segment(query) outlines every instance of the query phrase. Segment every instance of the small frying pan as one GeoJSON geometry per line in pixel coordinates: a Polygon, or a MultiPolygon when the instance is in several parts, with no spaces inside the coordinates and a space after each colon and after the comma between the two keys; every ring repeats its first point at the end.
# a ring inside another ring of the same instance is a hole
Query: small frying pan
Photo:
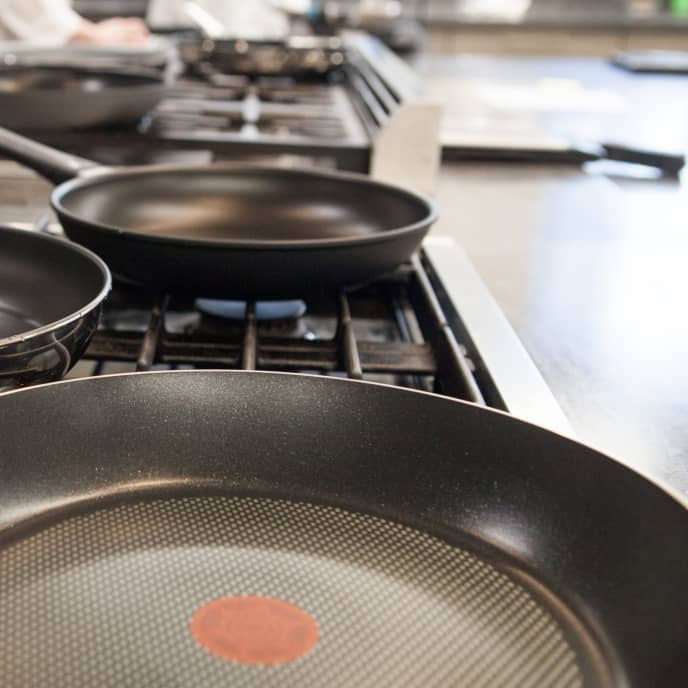
{"type": "Polygon", "coordinates": [[[93,68],[50,65],[18,65],[0,67],[0,124],[10,128],[24,130],[51,130],[88,128],[116,125],[133,124],[154,108],[163,96],[165,88],[164,76],[155,69],[101,67],[93,68]]]}
{"type": "Polygon", "coordinates": [[[179,48],[181,58],[192,69],[202,69],[204,73],[241,74],[257,77],[321,77],[342,66],[346,60],[345,50],[338,38],[305,36],[307,37],[294,37],[281,41],[230,39],[200,39],[188,38],[180,41],[179,48]]]}
{"type": "Polygon", "coordinates": [[[227,74],[244,74],[252,76],[321,76],[342,65],[346,59],[343,41],[338,36],[291,36],[281,40],[261,40],[227,37],[224,26],[215,16],[195,1],[184,2],[184,10],[187,16],[203,32],[204,39],[185,39],[179,42],[180,57],[190,66],[198,68],[199,62],[205,68],[227,74]]]}
{"type": "Polygon", "coordinates": [[[0,391],[58,379],[68,371],[84,351],[98,324],[103,302],[110,289],[110,272],[101,259],[81,246],[36,232],[0,227],[0,391]]]}
{"type": "Polygon", "coordinates": [[[68,237],[98,253],[118,277],[155,290],[185,292],[207,297],[278,298],[296,297],[320,287],[340,287],[367,281],[398,266],[415,251],[437,217],[432,202],[414,193],[358,175],[231,164],[196,166],[149,166],[114,169],[102,168],[93,162],[65,154],[5,130],[0,130],[0,150],[55,182],[70,180],[57,186],[52,195],[52,204],[68,237]]]}
{"type": "Polygon", "coordinates": [[[2,660],[0,680],[4,688],[138,685],[269,688],[352,686],[360,688],[640,688],[685,685],[688,672],[688,512],[686,499],[587,447],[501,413],[442,397],[369,383],[288,374],[192,371],[123,375],[52,384],[0,396],[0,595],[2,660]]]}

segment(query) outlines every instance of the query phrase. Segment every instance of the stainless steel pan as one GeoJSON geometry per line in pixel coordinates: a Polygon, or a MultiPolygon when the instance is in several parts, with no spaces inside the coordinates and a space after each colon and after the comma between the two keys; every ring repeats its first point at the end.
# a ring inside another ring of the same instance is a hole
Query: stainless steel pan
{"type": "Polygon", "coordinates": [[[126,67],[85,67],[29,64],[17,64],[10,66],[0,66],[0,125],[23,131],[69,129],[77,129],[134,124],[155,107],[165,93],[165,76],[158,70],[126,67]]]}
{"type": "Polygon", "coordinates": [[[61,378],[75,363],[86,348],[98,324],[103,302],[110,289],[110,274],[105,264],[95,255],[77,244],[36,232],[0,226],[0,391],[61,378]]]}

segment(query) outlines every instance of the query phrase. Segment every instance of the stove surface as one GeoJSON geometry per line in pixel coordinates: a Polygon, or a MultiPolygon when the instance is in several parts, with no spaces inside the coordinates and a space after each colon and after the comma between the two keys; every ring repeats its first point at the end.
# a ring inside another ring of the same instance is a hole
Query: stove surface
{"type": "Polygon", "coordinates": [[[67,376],[71,378],[132,371],[202,369],[232,369],[298,372],[371,381],[438,393],[508,412],[564,434],[573,432],[546,384],[460,247],[445,237],[429,237],[420,255],[372,283],[346,291],[312,293],[297,301],[245,303],[204,300],[188,296],[144,293],[120,286],[110,295],[100,327],[84,357],[67,376]]]}
{"type": "Polygon", "coordinates": [[[219,75],[205,78],[187,78],[179,80],[158,107],[145,118],[141,126],[141,133],[166,141],[185,141],[206,142],[215,146],[252,142],[267,144],[299,144],[315,147],[335,143],[339,146],[361,147],[370,143],[367,134],[342,84],[316,81],[303,83],[292,79],[263,77],[254,82],[240,75],[219,75]]]}
{"type": "Polygon", "coordinates": [[[109,298],[101,325],[85,355],[91,366],[82,363],[71,376],[127,371],[199,368],[253,369],[310,373],[361,379],[444,393],[485,404],[469,355],[443,328],[443,318],[421,257],[368,285],[347,291],[311,293],[301,301],[244,303],[198,299],[189,296],[157,295],[117,287],[109,298]]]}
{"type": "MultiPolygon", "coordinates": [[[[200,54],[196,61],[187,62],[182,73],[171,79],[164,99],[135,126],[103,130],[31,132],[31,136],[44,143],[109,165],[144,164],[174,153],[208,152],[217,159],[290,155],[347,171],[369,172],[375,141],[396,111],[418,94],[418,79],[413,70],[379,41],[367,35],[353,32],[340,40],[346,47],[346,58],[333,69],[321,74],[284,76],[256,76],[210,64],[200,54]]],[[[167,65],[172,73],[181,68],[178,57],[167,65]]]]}

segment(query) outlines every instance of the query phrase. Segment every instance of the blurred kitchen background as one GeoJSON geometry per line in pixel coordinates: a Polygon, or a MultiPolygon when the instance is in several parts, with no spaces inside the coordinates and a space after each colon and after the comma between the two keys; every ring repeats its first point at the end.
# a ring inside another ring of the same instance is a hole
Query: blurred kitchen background
{"type": "MultiPolygon", "coordinates": [[[[682,48],[686,45],[685,32],[688,27],[688,0],[547,0],[332,0],[317,2],[296,0],[288,3],[312,17],[318,15],[331,24],[356,26],[381,35],[394,43],[395,38],[404,49],[419,39],[421,32],[427,33],[428,47],[435,51],[507,52],[513,54],[571,54],[604,55],[612,50],[650,48],[682,48]]],[[[116,15],[146,16],[148,0],[75,0],[75,8],[85,16],[95,19],[116,15]]]]}

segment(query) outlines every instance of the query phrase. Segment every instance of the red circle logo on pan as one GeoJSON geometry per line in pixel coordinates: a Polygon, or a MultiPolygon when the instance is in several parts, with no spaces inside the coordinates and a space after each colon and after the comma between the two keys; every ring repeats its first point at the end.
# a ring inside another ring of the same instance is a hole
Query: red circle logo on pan
{"type": "Polygon", "coordinates": [[[214,600],[199,608],[192,617],[191,630],[197,642],[210,652],[225,659],[249,665],[276,665],[292,661],[306,655],[319,641],[319,630],[316,622],[309,614],[299,607],[283,600],[257,596],[234,596],[214,600]]]}

